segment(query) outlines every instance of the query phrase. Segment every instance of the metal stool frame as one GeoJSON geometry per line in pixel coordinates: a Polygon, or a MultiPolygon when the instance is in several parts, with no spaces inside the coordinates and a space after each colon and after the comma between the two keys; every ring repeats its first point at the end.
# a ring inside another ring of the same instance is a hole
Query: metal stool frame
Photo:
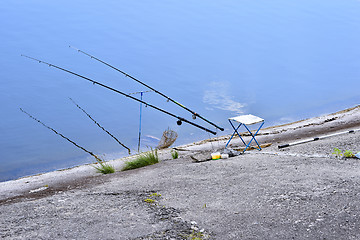
{"type": "MultiPolygon", "coordinates": [[[[246,147],[245,148],[243,151],[243,153],[245,152],[250,145],[253,140],[255,141],[258,146],[256,149],[260,151],[261,149],[261,147],[255,137],[258,133],[260,129],[261,129],[265,122],[264,120],[261,121],[261,124],[257,130],[255,134],[254,135],[248,127],[247,127],[245,123],[240,122],[238,126],[237,125],[236,129],[231,120],[232,120],[231,118],[227,120],[229,121],[231,125],[234,130],[234,131],[232,135],[226,145],[225,148],[227,148],[227,147],[233,138],[235,134],[237,134],[246,147]],[[243,124],[252,137],[248,144],[245,143],[245,142],[239,133],[238,130],[243,124]]],[[[256,123],[247,124],[250,125],[255,124],[260,122],[254,122],[256,123]]]]}

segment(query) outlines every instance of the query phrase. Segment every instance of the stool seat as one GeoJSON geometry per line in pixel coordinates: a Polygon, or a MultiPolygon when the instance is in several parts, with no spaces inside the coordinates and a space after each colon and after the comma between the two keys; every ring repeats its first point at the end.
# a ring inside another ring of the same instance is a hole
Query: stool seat
{"type": "Polygon", "coordinates": [[[225,147],[226,149],[230,142],[233,138],[235,134],[237,134],[246,147],[243,151],[244,153],[250,145],[253,140],[255,141],[258,146],[257,150],[261,150],[261,148],[255,137],[263,125],[265,120],[261,118],[250,114],[247,115],[242,115],[234,117],[228,119],[234,131],[232,135],[226,145],[225,147]],[[245,143],[245,142],[239,133],[238,130],[243,124],[244,126],[252,137],[248,144],[245,143]],[[253,134],[249,128],[248,129],[247,125],[251,125],[261,123],[255,134],[253,134]],[[240,124],[236,127],[233,125],[232,120],[240,124]]]}
{"type": "Polygon", "coordinates": [[[231,120],[248,125],[256,124],[257,123],[262,122],[265,120],[261,118],[250,114],[246,115],[241,115],[236,117],[230,118],[228,119],[231,120]]]}

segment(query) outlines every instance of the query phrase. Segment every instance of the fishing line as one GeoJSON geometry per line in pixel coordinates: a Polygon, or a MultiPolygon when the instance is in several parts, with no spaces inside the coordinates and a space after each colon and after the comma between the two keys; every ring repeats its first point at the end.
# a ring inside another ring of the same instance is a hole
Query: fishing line
{"type": "Polygon", "coordinates": [[[143,101],[129,95],[118,90],[113,88],[94,80],[71,71],[57,66],[31,57],[24,55],[20,55],[22,56],[47,65],[58,69],[74,75],[84,79],[91,82],[95,85],[96,84],[103,87],[122,95],[139,102],[144,104],[157,110],[173,117],[177,119],[178,119],[177,124],[180,125],[184,122],[185,122],[199,128],[203,130],[211,133],[215,135],[217,133],[216,132],[194,123],[186,119],[171,113],[167,111],[155,106],[143,101]]]}
{"type": "MultiPolygon", "coordinates": [[[[180,103],[167,96],[161,92],[155,89],[143,82],[130,75],[123,71],[107,63],[92,55],[74,47],[70,46],[69,47],[74,49],[79,52],[84,54],[90,57],[90,58],[100,62],[113,69],[119,72],[137,82],[150,89],[163,97],[167,99],[168,103],[170,101],[181,107],[186,110],[192,114],[192,117],[195,121],[196,117],[197,117],[219,129],[224,132],[224,128],[218,126],[214,123],[201,116],[201,115],[188,108],[180,103]]],[[[182,124],[177,124],[180,125],[182,124]]]]}
{"type": "Polygon", "coordinates": [[[208,133],[209,138],[208,138],[210,142],[213,152],[215,148],[214,148],[211,138],[210,134],[208,133]]]}
{"type": "Polygon", "coordinates": [[[217,142],[216,140],[218,147],[218,149],[222,148],[220,146],[219,139],[217,139],[217,142]]]}

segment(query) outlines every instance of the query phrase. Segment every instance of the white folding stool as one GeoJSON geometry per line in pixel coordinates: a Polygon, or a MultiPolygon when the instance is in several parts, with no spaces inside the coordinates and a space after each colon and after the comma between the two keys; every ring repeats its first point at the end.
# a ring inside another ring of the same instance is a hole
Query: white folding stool
{"type": "Polygon", "coordinates": [[[240,138],[246,147],[245,148],[243,151],[244,153],[246,150],[250,145],[253,140],[256,142],[259,148],[256,149],[261,150],[261,148],[255,137],[261,128],[264,124],[264,119],[261,118],[250,114],[247,115],[241,115],[236,117],[230,118],[228,120],[234,130],[234,132],[229,140],[226,145],[225,148],[227,148],[227,147],[234,136],[235,134],[236,133],[240,138]],[[238,130],[242,124],[244,126],[250,134],[252,137],[252,138],[247,145],[245,142],[239,133],[238,130]],[[257,123],[261,123],[255,134],[253,134],[247,126],[248,125],[252,125],[257,123]],[[235,129],[235,127],[232,122],[233,121],[238,122],[239,124],[235,129]]]}

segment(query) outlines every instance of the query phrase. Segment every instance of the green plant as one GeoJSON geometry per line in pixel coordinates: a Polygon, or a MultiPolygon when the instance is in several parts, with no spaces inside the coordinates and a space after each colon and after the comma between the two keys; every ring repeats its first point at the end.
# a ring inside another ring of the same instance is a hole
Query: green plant
{"type": "Polygon", "coordinates": [[[355,156],[355,155],[352,151],[348,150],[344,150],[346,151],[343,153],[342,152],[340,149],[336,148],[334,148],[334,152],[331,154],[335,154],[338,157],[344,156],[346,158],[354,158],[355,156]]]}
{"type": "Polygon", "coordinates": [[[159,162],[157,151],[157,149],[153,150],[152,148],[151,151],[144,153],[138,156],[135,160],[131,161],[125,162],[125,165],[122,170],[123,171],[139,168],[149,165],[151,165],[155,164],[159,162]]]}
{"type": "Polygon", "coordinates": [[[98,172],[104,174],[108,174],[113,173],[115,172],[115,168],[111,165],[102,161],[98,161],[97,159],[97,163],[101,166],[93,166],[97,171],[98,172]]]}
{"type": "Polygon", "coordinates": [[[161,194],[157,193],[152,193],[148,196],[153,197],[161,197],[161,194]]]}
{"type": "Polygon", "coordinates": [[[355,155],[352,151],[348,150],[346,150],[343,155],[345,155],[343,156],[347,158],[351,158],[355,157],[355,155]]]}
{"type": "Polygon", "coordinates": [[[151,204],[157,202],[155,200],[148,198],[144,200],[146,202],[151,204]]]}
{"type": "Polygon", "coordinates": [[[183,237],[188,240],[203,240],[205,238],[204,234],[200,232],[195,232],[193,229],[192,233],[188,234],[182,234],[182,238],[183,237]]]}
{"type": "Polygon", "coordinates": [[[337,148],[334,148],[334,150],[332,154],[334,154],[338,157],[341,157],[342,155],[341,150],[337,148]]]}
{"type": "Polygon", "coordinates": [[[155,192],[150,194],[149,193],[149,198],[144,199],[144,201],[151,204],[156,204],[157,206],[157,201],[154,199],[152,198],[160,198],[161,196],[161,194],[155,192]]]}
{"type": "Polygon", "coordinates": [[[178,152],[175,150],[171,152],[172,157],[173,159],[177,159],[178,157],[178,152]]]}

